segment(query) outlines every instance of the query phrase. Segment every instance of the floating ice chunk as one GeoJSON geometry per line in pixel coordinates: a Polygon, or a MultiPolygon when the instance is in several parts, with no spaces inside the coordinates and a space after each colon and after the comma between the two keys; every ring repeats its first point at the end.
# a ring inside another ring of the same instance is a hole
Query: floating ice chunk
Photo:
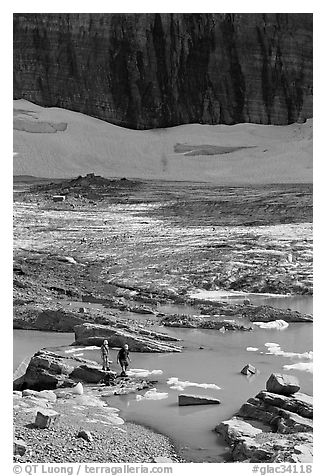
{"type": "Polygon", "coordinates": [[[172,388],[178,390],[183,390],[187,387],[197,387],[207,389],[215,389],[219,390],[221,388],[215,384],[205,383],[198,383],[187,381],[182,381],[180,380],[176,377],[172,377],[167,380],[167,384],[172,388]]]}
{"type": "Polygon", "coordinates": [[[164,392],[157,392],[157,390],[158,389],[154,388],[150,390],[149,390],[143,395],[137,395],[136,398],[137,401],[144,400],[144,399],[151,400],[159,400],[163,399],[168,398],[168,393],[164,392]]]}
{"type": "Polygon", "coordinates": [[[277,343],[265,343],[264,345],[267,347],[279,347],[281,346],[277,343]]]}
{"type": "Polygon", "coordinates": [[[185,387],[180,385],[172,385],[170,388],[174,390],[183,391],[185,387]]]}
{"type": "Polygon", "coordinates": [[[152,371],[145,369],[131,369],[128,371],[128,375],[130,376],[139,377],[147,377],[151,375],[158,375],[163,374],[163,371],[161,370],[150,370],[152,371]]]}
{"type": "Polygon", "coordinates": [[[253,322],[253,324],[263,329],[273,329],[282,330],[288,327],[289,325],[289,323],[283,320],[274,320],[276,321],[265,322],[253,322]]]}
{"type": "Polygon", "coordinates": [[[310,362],[305,363],[302,362],[298,363],[289,365],[285,365],[282,367],[286,370],[297,370],[313,373],[313,364],[314,363],[310,362]]]}
{"type": "Polygon", "coordinates": [[[252,347],[247,347],[246,350],[250,352],[253,352],[258,351],[258,348],[252,347]]]}
{"type": "Polygon", "coordinates": [[[284,351],[279,347],[281,346],[277,345],[273,344],[268,347],[268,352],[265,353],[267,354],[271,354],[280,356],[288,358],[292,358],[305,359],[312,360],[313,358],[313,352],[311,351],[301,353],[284,351]]]}

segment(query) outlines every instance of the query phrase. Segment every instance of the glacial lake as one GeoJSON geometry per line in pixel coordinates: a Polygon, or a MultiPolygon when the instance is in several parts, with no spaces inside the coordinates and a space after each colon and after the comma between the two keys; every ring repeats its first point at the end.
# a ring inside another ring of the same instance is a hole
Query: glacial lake
{"type": "MultiPolygon", "coordinates": [[[[255,328],[252,332],[221,332],[213,330],[166,328],[158,327],[159,331],[164,331],[181,338],[184,349],[183,353],[163,354],[133,353],[131,367],[136,369],[161,370],[161,374],[151,375],[152,380],[157,380],[156,388],[157,392],[168,393],[167,398],[160,400],[137,399],[135,394],[111,397],[107,400],[109,405],[119,408],[124,419],[148,426],[166,435],[171,438],[184,458],[196,462],[215,462],[224,461],[224,455],[228,448],[213,430],[219,422],[231,418],[246,400],[265,388],[265,383],[272,372],[280,372],[295,375],[300,381],[301,391],[312,395],[313,376],[304,365],[312,362],[307,355],[299,355],[313,350],[313,325],[308,323],[290,323],[286,329],[281,330],[255,328]],[[178,407],[178,393],[184,393],[213,396],[221,400],[221,405],[178,407]],[[189,386],[182,391],[170,388],[166,381],[171,377],[200,384],[216,384],[220,389],[189,386]],[[258,368],[258,374],[248,377],[239,373],[247,362],[258,368]],[[269,353],[269,347],[266,343],[278,344],[279,354],[269,353]],[[296,369],[283,369],[285,365],[302,364],[296,369]]],[[[14,361],[18,363],[28,355],[43,347],[69,345],[73,340],[73,334],[67,334],[18,330],[14,330],[14,361]]],[[[100,360],[99,351],[84,348],[75,352],[93,360],[100,360]]],[[[298,297],[303,306],[302,312],[312,313],[312,297],[298,297]]],[[[278,298],[287,308],[293,308],[293,296],[286,298],[278,298]]],[[[116,351],[111,350],[112,370],[118,370],[115,360],[116,351]]]]}

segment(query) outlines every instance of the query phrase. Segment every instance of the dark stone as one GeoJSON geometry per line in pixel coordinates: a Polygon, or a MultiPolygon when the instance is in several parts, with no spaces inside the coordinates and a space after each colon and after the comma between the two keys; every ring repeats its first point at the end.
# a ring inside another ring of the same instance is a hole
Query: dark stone
{"type": "Polygon", "coordinates": [[[198,405],[216,404],[220,404],[220,400],[214,398],[203,396],[195,395],[179,394],[178,398],[178,402],[179,406],[198,405]]]}
{"type": "Polygon", "coordinates": [[[272,374],[269,378],[266,383],[266,390],[269,392],[284,395],[291,395],[300,390],[299,382],[298,382],[297,378],[291,375],[279,374],[272,374]]]}
{"type": "Polygon", "coordinates": [[[251,375],[256,374],[257,371],[255,367],[250,364],[247,364],[241,371],[242,374],[245,375],[251,375]]]}

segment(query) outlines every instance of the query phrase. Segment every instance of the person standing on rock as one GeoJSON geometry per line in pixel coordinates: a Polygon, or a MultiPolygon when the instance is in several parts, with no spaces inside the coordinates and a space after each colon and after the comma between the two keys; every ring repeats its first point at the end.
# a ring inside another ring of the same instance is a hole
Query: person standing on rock
{"type": "Polygon", "coordinates": [[[124,344],[124,345],[119,351],[117,355],[117,363],[119,363],[122,369],[121,376],[126,376],[126,372],[127,368],[131,362],[129,355],[129,349],[128,344],[124,344]]]}
{"type": "Polygon", "coordinates": [[[104,340],[102,345],[101,348],[102,366],[102,370],[106,371],[110,370],[109,367],[109,348],[108,341],[106,340],[104,340]]]}

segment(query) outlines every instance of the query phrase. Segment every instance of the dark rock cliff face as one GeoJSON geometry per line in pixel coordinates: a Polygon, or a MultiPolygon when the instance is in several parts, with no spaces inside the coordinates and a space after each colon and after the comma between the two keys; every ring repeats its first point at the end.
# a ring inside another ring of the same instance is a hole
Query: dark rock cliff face
{"type": "Polygon", "coordinates": [[[44,106],[56,106],[85,113],[118,125],[139,129],[173,126],[186,123],[231,124],[245,122],[268,124],[286,124],[303,121],[312,116],[312,14],[14,14],[14,99],[23,98],[44,106]]]}

